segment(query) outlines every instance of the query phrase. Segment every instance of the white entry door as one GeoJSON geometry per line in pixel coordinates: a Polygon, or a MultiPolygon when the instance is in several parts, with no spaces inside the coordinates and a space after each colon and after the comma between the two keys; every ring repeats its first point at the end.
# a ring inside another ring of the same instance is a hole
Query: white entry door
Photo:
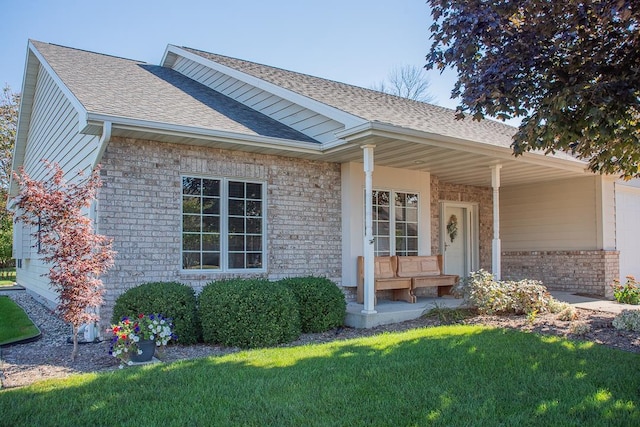
{"type": "Polygon", "coordinates": [[[450,203],[444,202],[441,210],[442,214],[441,221],[441,249],[444,259],[444,273],[449,274],[454,274],[464,277],[468,276],[470,272],[477,269],[477,261],[478,245],[476,235],[476,207],[470,204],[468,205],[456,203],[450,203]]]}

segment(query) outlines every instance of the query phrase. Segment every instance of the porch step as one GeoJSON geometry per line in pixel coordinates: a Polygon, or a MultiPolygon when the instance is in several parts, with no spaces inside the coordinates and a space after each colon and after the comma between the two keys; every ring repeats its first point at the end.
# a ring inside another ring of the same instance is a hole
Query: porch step
{"type": "Polygon", "coordinates": [[[345,319],[345,325],[354,328],[372,328],[378,326],[397,323],[418,318],[432,309],[439,307],[457,308],[463,303],[463,299],[456,299],[449,296],[432,298],[419,297],[417,302],[412,304],[402,301],[392,301],[380,300],[375,307],[376,313],[372,314],[363,314],[364,305],[351,302],[347,304],[347,311],[345,319]]]}

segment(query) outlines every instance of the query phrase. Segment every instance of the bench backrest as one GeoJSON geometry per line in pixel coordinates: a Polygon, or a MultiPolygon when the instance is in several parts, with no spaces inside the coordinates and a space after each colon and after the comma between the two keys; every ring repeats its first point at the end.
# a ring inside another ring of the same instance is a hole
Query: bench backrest
{"type": "Polygon", "coordinates": [[[442,263],[442,255],[433,255],[431,256],[405,256],[397,257],[397,277],[413,277],[436,276],[441,275],[442,263]]]}
{"type": "MultiPolygon", "coordinates": [[[[374,276],[376,279],[383,278],[392,278],[396,277],[398,258],[397,256],[376,256],[374,259],[374,276]]],[[[358,258],[358,279],[359,283],[362,283],[364,279],[364,257],[360,256],[358,258]]]]}

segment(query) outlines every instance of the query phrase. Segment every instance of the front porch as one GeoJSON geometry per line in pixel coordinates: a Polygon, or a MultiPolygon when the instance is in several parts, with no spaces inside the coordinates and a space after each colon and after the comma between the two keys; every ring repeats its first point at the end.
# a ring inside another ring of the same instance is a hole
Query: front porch
{"type": "MultiPolygon", "coordinates": [[[[362,314],[363,305],[352,302],[348,303],[345,325],[349,327],[360,328],[373,328],[377,326],[386,325],[416,319],[431,310],[437,308],[457,308],[463,306],[464,300],[449,295],[441,297],[418,297],[417,302],[413,304],[401,301],[379,300],[375,307],[377,312],[373,314],[362,314]]],[[[557,290],[550,290],[550,294],[557,300],[568,303],[578,308],[614,313],[618,314],[624,309],[629,309],[627,305],[618,303],[605,297],[595,298],[585,296],[572,292],[557,290]]]]}
{"type": "Polygon", "coordinates": [[[358,328],[372,328],[378,326],[391,324],[416,319],[434,308],[456,308],[462,305],[464,299],[458,299],[448,295],[441,297],[418,297],[416,303],[410,303],[402,301],[379,300],[375,306],[376,313],[363,313],[364,305],[353,302],[347,303],[347,311],[345,319],[345,325],[349,327],[358,328]]]}

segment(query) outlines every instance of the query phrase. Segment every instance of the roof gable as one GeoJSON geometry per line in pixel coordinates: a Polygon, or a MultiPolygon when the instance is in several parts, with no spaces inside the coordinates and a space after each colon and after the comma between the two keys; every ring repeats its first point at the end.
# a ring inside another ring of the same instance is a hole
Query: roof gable
{"type": "Polygon", "coordinates": [[[249,135],[254,135],[306,142],[317,142],[303,134],[168,68],[132,60],[39,42],[32,43],[58,77],[82,105],[89,115],[93,114],[122,118],[173,125],[183,127],[206,129],[249,135]]]}
{"type": "Polygon", "coordinates": [[[198,82],[282,123],[303,133],[309,137],[324,143],[337,141],[336,134],[346,128],[363,124],[364,120],[314,101],[282,88],[217,63],[174,46],[169,46],[162,62],[163,66],[173,69],[189,78],[198,82]]]}
{"type": "Polygon", "coordinates": [[[207,59],[247,74],[345,112],[368,122],[379,122],[398,127],[481,143],[509,148],[517,128],[495,121],[486,119],[479,122],[470,119],[462,120],[455,120],[455,110],[391,95],[376,91],[291,71],[194,49],[183,46],[182,49],[207,59]]]}

